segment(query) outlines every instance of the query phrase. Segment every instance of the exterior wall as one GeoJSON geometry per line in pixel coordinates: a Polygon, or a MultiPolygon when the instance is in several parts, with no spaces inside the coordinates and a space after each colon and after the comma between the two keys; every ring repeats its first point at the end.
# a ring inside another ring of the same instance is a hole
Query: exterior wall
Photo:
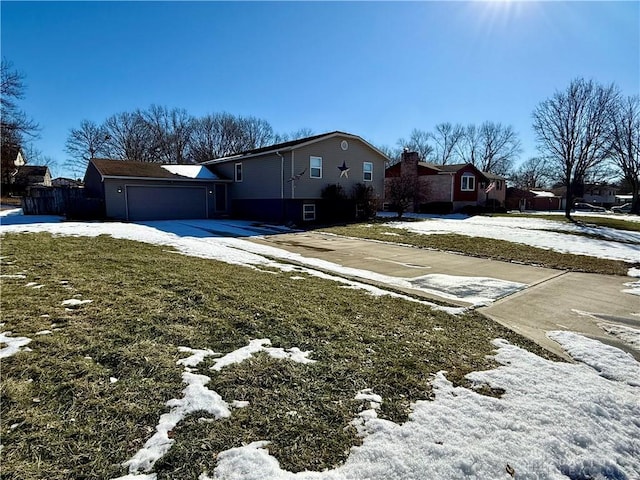
{"type": "MultiPolygon", "coordinates": [[[[359,183],[372,186],[381,204],[384,196],[385,157],[372,149],[360,140],[351,137],[335,136],[282,153],[282,157],[275,153],[235,160],[231,159],[223,163],[211,165],[219,175],[233,180],[229,187],[232,215],[240,217],[262,219],[274,221],[292,220],[298,222],[298,209],[302,220],[302,204],[297,201],[321,202],[323,188],[333,184],[341,185],[347,195],[351,194],[355,185],[359,183]],[[311,178],[310,156],[322,157],[322,178],[311,178]],[[373,166],[373,181],[364,181],[363,162],[371,162],[373,166]],[[235,182],[235,163],[242,163],[242,181],[235,182]],[[341,177],[339,168],[344,162],[349,169],[348,173],[341,177]],[[347,151],[341,148],[341,143],[345,139],[348,143],[347,151]],[[297,200],[293,204],[286,200],[297,200]]],[[[320,206],[315,210],[320,213],[320,206]]]]}
{"type": "Polygon", "coordinates": [[[322,189],[331,184],[338,184],[342,186],[347,194],[351,193],[353,187],[358,183],[372,186],[381,201],[384,194],[385,158],[358,140],[346,137],[335,136],[293,151],[293,171],[297,174],[306,168],[304,175],[298,181],[286,183],[289,189],[285,189],[285,197],[290,198],[313,198],[320,199],[322,189]],[[317,179],[310,176],[310,156],[322,157],[322,178],[317,179]],[[363,162],[373,162],[373,180],[365,182],[363,176],[363,162]],[[338,168],[344,163],[350,168],[346,176],[340,176],[341,172],[338,168]],[[340,144],[345,139],[348,143],[348,149],[343,151],[340,144]]]}
{"type": "MultiPolygon", "coordinates": [[[[133,186],[186,187],[203,187],[207,188],[207,209],[209,218],[224,212],[216,212],[215,205],[215,182],[162,181],[158,180],[128,179],[122,179],[106,178],[103,185],[104,189],[105,211],[107,218],[127,220],[126,187],[133,186]]],[[[91,179],[86,176],[85,182],[93,183],[91,179]]]]}
{"type": "Polygon", "coordinates": [[[451,192],[452,188],[452,179],[453,175],[445,174],[439,175],[429,175],[420,177],[420,181],[426,184],[427,197],[426,202],[452,202],[452,196],[451,192]]]}
{"type": "Polygon", "coordinates": [[[101,176],[96,168],[93,163],[89,163],[84,178],[85,190],[87,197],[92,198],[104,198],[104,187],[101,176]]]}
{"type": "Polygon", "coordinates": [[[481,178],[476,169],[471,165],[467,165],[456,172],[454,182],[454,202],[459,202],[464,205],[469,204],[476,204],[478,200],[478,195],[479,185],[481,181],[481,178]],[[462,178],[465,173],[471,174],[475,177],[474,189],[470,191],[462,191],[461,186],[462,182],[462,178]]]}
{"type": "MultiPolygon", "coordinates": [[[[267,198],[280,199],[282,184],[292,176],[285,167],[283,181],[283,169],[282,160],[277,154],[273,154],[235,161],[230,161],[220,165],[216,165],[214,169],[227,178],[231,178],[233,182],[230,189],[230,197],[233,199],[263,199],[267,198]],[[235,163],[242,163],[242,182],[235,182],[235,163]]],[[[285,155],[290,156],[290,152],[285,155]]]]}

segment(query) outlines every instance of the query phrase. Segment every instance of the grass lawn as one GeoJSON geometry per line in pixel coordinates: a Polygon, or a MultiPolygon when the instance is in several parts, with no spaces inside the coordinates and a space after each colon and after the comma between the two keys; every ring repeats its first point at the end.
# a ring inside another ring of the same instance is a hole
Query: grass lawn
{"type": "Polygon", "coordinates": [[[210,356],[199,366],[198,372],[212,377],[207,387],[228,400],[248,400],[248,407],[234,410],[230,418],[212,422],[198,421],[202,415],[190,415],[171,432],[176,445],[154,466],[159,479],[193,479],[215,467],[216,453],[255,440],[271,440],[270,450],[286,470],[323,470],[344,461],[350,447],[360,442],[350,422],[365,405],[353,398],[358,391],[368,387],[385,399],[379,416],[398,422],[406,420],[411,402],[430,397],[430,380],[435,372],[446,369],[448,379],[461,384],[467,372],[492,367],[490,341],[499,336],[548,358],[548,354],[529,341],[475,313],[455,317],[406,300],[373,296],[318,278],[239,267],[223,263],[184,256],[160,247],[102,236],[94,238],[59,237],[43,234],[6,234],[2,237],[3,275],[25,274],[25,279],[3,277],[1,302],[3,330],[31,338],[30,349],[2,359],[1,386],[2,479],[106,479],[126,474],[121,464],[133,456],[153,433],[168,400],[181,397],[183,367],[175,363],[186,356],[177,347],[208,348],[224,354],[248,344],[251,339],[270,338],[273,346],[311,350],[315,364],[302,364],[274,359],[264,354],[214,373],[210,356]],[[68,311],[61,302],[74,297],[93,301],[68,311]],[[26,287],[27,282],[37,282],[42,288],[26,287]],[[51,334],[35,334],[50,329],[51,334]]]}
{"type": "Polygon", "coordinates": [[[398,228],[386,226],[385,223],[374,222],[324,228],[320,231],[346,236],[405,244],[421,248],[427,248],[451,252],[461,253],[466,255],[510,262],[515,262],[571,271],[617,275],[627,275],[630,265],[624,261],[611,260],[582,255],[562,253],[503,240],[492,239],[455,234],[433,234],[425,235],[398,228]]]}

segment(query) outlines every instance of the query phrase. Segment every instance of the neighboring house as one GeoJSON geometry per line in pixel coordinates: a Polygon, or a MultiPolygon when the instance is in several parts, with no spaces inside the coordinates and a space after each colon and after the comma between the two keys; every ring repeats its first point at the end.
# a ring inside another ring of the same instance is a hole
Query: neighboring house
{"type": "Polygon", "coordinates": [[[507,190],[505,203],[507,210],[518,210],[522,211],[526,210],[545,211],[560,210],[562,205],[562,198],[556,195],[552,192],[539,190],[524,190],[513,187],[509,187],[507,190]]]}
{"type": "Polygon", "coordinates": [[[29,187],[40,186],[51,187],[51,175],[48,166],[24,165],[21,166],[18,166],[11,176],[10,181],[12,192],[17,195],[23,195],[27,193],[29,187]]]}
{"type": "Polygon", "coordinates": [[[466,207],[473,207],[491,205],[504,205],[506,194],[506,179],[501,176],[481,171],[472,164],[438,165],[419,161],[417,152],[404,152],[401,162],[386,168],[386,177],[391,178],[407,174],[411,176],[417,176],[419,182],[423,183],[424,198],[420,205],[414,206],[414,210],[418,209],[428,211],[432,205],[438,205],[438,210],[442,210],[444,205],[450,211],[456,212],[466,207]]]}
{"type": "Polygon", "coordinates": [[[51,181],[52,187],[65,187],[69,188],[80,187],[83,185],[82,181],[63,177],[57,177],[51,181]]]}
{"type": "Polygon", "coordinates": [[[101,199],[104,203],[104,213],[107,218],[126,220],[151,220],[201,218],[210,218],[227,213],[227,185],[231,181],[220,178],[203,165],[170,165],[106,159],[92,159],[87,168],[84,180],[86,197],[101,199]]]}
{"type": "Polygon", "coordinates": [[[599,183],[601,184],[591,184],[585,185],[582,201],[595,205],[602,206],[608,208],[616,204],[616,195],[618,192],[618,188],[610,185],[599,183]]]}
{"type": "MultiPolygon", "coordinates": [[[[388,157],[360,137],[347,133],[335,131],[260,148],[213,160],[204,163],[223,176],[234,179],[230,191],[231,212],[234,216],[281,222],[331,221],[335,206],[321,194],[326,187],[339,185],[346,195],[350,195],[357,184],[369,186],[381,202],[384,192],[384,167],[388,157]]],[[[357,206],[354,201],[344,200],[342,204],[351,218],[355,218],[357,206]]]]}

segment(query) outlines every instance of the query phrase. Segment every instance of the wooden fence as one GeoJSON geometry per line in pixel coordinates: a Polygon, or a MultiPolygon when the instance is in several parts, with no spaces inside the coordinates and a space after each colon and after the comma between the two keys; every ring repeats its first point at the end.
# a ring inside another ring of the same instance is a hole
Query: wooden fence
{"type": "Polygon", "coordinates": [[[98,219],[104,217],[104,202],[100,199],[86,197],[84,189],[80,188],[58,187],[30,187],[26,195],[22,197],[22,207],[24,215],[62,215],[68,218],[85,219],[98,219]]]}

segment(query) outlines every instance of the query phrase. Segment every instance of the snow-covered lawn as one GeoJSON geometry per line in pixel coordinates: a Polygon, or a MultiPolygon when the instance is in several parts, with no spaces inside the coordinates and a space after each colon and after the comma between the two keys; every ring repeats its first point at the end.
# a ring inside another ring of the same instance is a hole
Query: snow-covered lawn
{"type": "MultiPolygon", "coordinates": [[[[289,472],[281,469],[277,459],[269,454],[269,438],[263,438],[249,444],[218,453],[215,470],[201,473],[200,480],[245,479],[295,480],[476,478],[481,479],[629,479],[640,478],[640,366],[630,354],[571,332],[549,332],[549,337],[561,344],[577,363],[552,362],[502,340],[495,339],[497,368],[466,375],[475,387],[488,387],[505,392],[498,398],[482,395],[472,388],[456,387],[447,379],[447,372],[439,372],[432,380],[436,399],[415,401],[408,421],[401,425],[378,417],[378,409],[386,400],[371,389],[362,390],[355,399],[362,401],[362,411],[352,422],[364,439],[362,445],[352,448],[344,465],[321,472],[289,472]]],[[[366,276],[366,273],[249,242],[240,238],[212,236],[212,229],[243,235],[256,235],[255,229],[249,222],[148,222],[144,224],[61,222],[54,216],[33,224],[14,214],[16,222],[3,222],[0,232],[49,232],[57,235],[94,236],[103,234],[172,247],[182,253],[260,269],[270,267],[286,272],[302,271],[331,278],[376,294],[388,294],[385,290],[342,279],[338,275],[366,276]],[[284,260],[306,264],[309,268],[293,267],[284,260]],[[316,268],[336,275],[321,274],[316,268]]],[[[251,412],[252,405],[223,397],[206,386],[223,369],[230,369],[261,351],[284,362],[313,363],[313,352],[303,352],[293,346],[285,350],[270,347],[268,339],[253,339],[247,346],[227,353],[189,345],[178,347],[178,352],[188,355],[176,362],[184,368],[182,398],[166,399],[167,413],[158,412],[158,423],[143,447],[131,458],[120,459],[130,472],[120,479],[155,480],[154,466],[176,443],[168,433],[189,414],[198,414],[207,422],[233,416],[235,408],[251,412]],[[202,371],[197,368],[208,357],[216,357],[211,368],[202,371]]],[[[545,239],[547,234],[561,235],[562,243],[572,236],[592,255],[601,256],[600,243],[619,245],[616,255],[637,255],[628,261],[638,261],[638,245],[563,234],[559,227],[553,233],[536,219],[529,228],[522,224],[474,222],[441,219],[427,221],[444,231],[449,221],[471,225],[465,234],[491,229],[520,237],[545,239]]],[[[492,279],[472,279],[467,286],[458,277],[419,278],[419,287],[443,289],[457,299],[462,295],[475,301],[488,301],[522,287],[506,282],[492,284],[492,279]]],[[[0,333],[0,357],[8,357],[26,349],[31,339],[0,333]]],[[[65,305],[83,309],[91,300],[68,299],[65,305]]],[[[613,232],[610,238],[620,240],[625,233],[613,232]]],[[[403,228],[422,223],[407,222],[403,228]]],[[[625,241],[638,241],[633,235],[625,241]]]]}
{"type": "MultiPolygon", "coordinates": [[[[415,218],[421,218],[425,221],[391,221],[388,226],[406,229],[412,232],[426,235],[450,233],[509,241],[559,252],[577,254],[636,263],[640,262],[640,232],[619,230],[606,227],[596,227],[528,217],[515,216],[511,217],[501,217],[451,215],[441,217],[416,215],[415,218]],[[599,238],[588,237],[591,235],[599,238]]],[[[634,216],[628,216],[629,221],[638,221],[634,216]]]]}

